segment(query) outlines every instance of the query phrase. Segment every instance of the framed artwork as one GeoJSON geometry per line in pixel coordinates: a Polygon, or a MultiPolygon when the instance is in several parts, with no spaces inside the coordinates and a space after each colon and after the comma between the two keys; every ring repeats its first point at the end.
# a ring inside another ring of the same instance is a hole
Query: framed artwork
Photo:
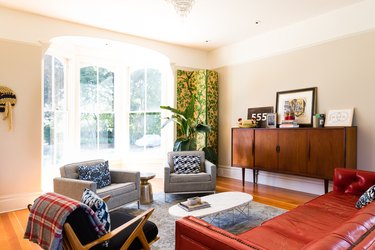
{"type": "Polygon", "coordinates": [[[278,117],[277,121],[280,125],[284,119],[285,107],[287,106],[290,111],[293,111],[295,121],[302,127],[311,127],[313,122],[312,117],[315,112],[316,114],[317,98],[317,87],[312,87],[314,88],[309,88],[301,89],[286,91],[281,91],[276,93],[276,112],[278,113],[278,117]]]}
{"type": "Polygon", "coordinates": [[[352,126],[352,122],[354,113],[354,108],[349,108],[351,109],[347,109],[329,110],[327,113],[325,122],[324,126],[328,127],[337,126],[352,126]]]}
{"type": "Polygon", "coordinates": [[[267,120],[266,127],[269,128],[276,128],[277,122],[277,114],[275,113],[268,113],[267,116],[267,120]]]}
{"type": "Polygon", "coordinates": [[[264,107],[248,108],[248,112],[247,119],[256,119],[258,126],[258,127],[265,128],[266,128],[267,116],[268,113],[273,113],[274,111],[274,110],[273,106],[267,106],[269,107],[264,107]]]}

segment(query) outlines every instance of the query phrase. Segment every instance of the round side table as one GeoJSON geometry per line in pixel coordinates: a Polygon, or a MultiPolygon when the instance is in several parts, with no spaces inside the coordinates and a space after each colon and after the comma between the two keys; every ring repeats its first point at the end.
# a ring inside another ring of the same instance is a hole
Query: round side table
{"type": "Polygon", "coordinates": [[[152,185],[148,182],[149,180],[154,178],[156,174],[152,173],[141,173],[140,176],[140,193],[141,191],[140,198],[140,203],[143,204],[148,204],[152,202],[153,202],[153,198],[152,185]]]}

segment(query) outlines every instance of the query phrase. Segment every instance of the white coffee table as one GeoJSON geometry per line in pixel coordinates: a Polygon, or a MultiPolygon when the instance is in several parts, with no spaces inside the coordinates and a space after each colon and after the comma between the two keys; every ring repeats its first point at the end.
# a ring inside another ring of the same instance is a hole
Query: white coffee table
{"type": "MultiPolygon", "coordinates": [[[[196,216],[194,217],[202,218],[208,216],[213,216],[212,220],[224,213],[234,212],[236,210],[241,213],[245,214],[244,210],[247,206],[247,209],[249,204],[253,199],[253,196],[249,194],[241,192],[221,192],[223,193],[218,193],[201,197],[201,200],[210,203],[211,207],[206,208],[192,211],[189,212],[181,208],[177,204],[169,208],[169,214],[175,217],[196,216]]],[[[249,209],[247,213],[248,216],[249,209]]]]}

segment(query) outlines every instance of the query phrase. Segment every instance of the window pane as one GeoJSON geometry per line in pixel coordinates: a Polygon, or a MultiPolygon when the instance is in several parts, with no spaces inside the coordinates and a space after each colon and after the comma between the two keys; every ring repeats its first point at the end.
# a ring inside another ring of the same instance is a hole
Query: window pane
{"type": "Polygon", "coordinates": [[[154,112],[152,113],[147,113],[146,116],[146,134],[150,134],[159,135],[161,134],[161,116],[160,112],[154,112]]]}
{"type": "Polygon", "coordinates": [[[51,110],[52,108],[52,56],[48,55],[45,55],[44,58],[44,103],[43,105],[45,109],[47,109],[51,110]]]}
{"type": "Polygon", "coordinates": [[[96,67],[90,66],[86,67],[84,67],[80,69],[80,104],[81,112],[95,112],[95,106],[97,98],[97,71],[96,67]]]}
{"type": "Polygon", "coordinates": [[[54,157],[54,121],[54,112],[44,112],[43,123],[43,160],[45,164],[52,165],[54,160],[53,155],[54,157]]]}
{"type": "Polygon", "coordinates": [[[80,133],[81,149],[84,150],[92,150],[97,148],[97,118],[95,114],[91,113],[82,113],[81,116],[81,122],[80,126],[81,128],[80,133]]]}
{"type": "Polygon", "coordinates": [[[54,91],[54,95],[55,109],[60,110],[65,110],[65,98],[64,79],[64,67],[61,61],[56,58],[54,58],[54,80],[55,82],[54,87],[55,87],[54,91]]]}
{"type": "Polygon", "coordinates": [[[114,73],[108,70],[103,68],[99,68],[99,83],[98,88],[99,98],[98,102],[99,112],[112,112],[114,109],[114,73]]]}
{"type": "Polygon", "coordinates": [[[148,69],[147,72],[147,110],[150,111],[155,110],[159,110],[159,108],[161,104],[161,73],[159,70],[155,69],[148,69]]]}
{"type": "Polygon", "coordinates": [[[137,150],[136,142],[143,137],[144,131],[144,114],[142,113],[131,113],[129,119],[129,138],[130,148],[133,152],[133,150],[137,150]]]}
{"type": "Polygon", "coordinates": [[[153,113],[146,113],[146,135],[143,137],[146,138],[146,139],[144,144],[148,152],[153,151],[154,151],[160,148],[161,140],[161,115],[158,111],[153,113]]]}
{"type": "Polygon", "coordinates": [[[143,111],[145,107],[145,71],[144,69],[140,69],[140,70],[133,71],[131,75],[130,86],[130,110],[133,111],[143,111]]]}
{"type": "Polygon", "coordinates": [[[65,136],[66,136],[65,130],[67,126],[66,121],[66,113],[64,112],[55,112],[55,132],[54,130],[55,136],[55,143],[56,157],[55,161],[58,165],[63,159],[65,150],[64,149],[65,136]]]}
{"type": "Polygon", "coordinates": [[[102,149],[109,149],[109,148],[113,149],[114,147],[114,114],[110,114],[108,113],[106,114],[100,114],[99,117],[99,148],[102,149]]]}

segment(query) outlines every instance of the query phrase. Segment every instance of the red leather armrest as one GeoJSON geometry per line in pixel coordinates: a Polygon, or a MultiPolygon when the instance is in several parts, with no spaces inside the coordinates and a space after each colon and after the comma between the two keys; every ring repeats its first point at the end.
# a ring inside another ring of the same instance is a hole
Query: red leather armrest
{"type": "Polygon", "coordinates": [[[335,168],[334,175],[334,184],[333,189],[335,192],[339,192],[357,195],[361,195],[370,187],[375,184],[375,172],[361,170],[351,169],[339,168],[335,168]]]}

